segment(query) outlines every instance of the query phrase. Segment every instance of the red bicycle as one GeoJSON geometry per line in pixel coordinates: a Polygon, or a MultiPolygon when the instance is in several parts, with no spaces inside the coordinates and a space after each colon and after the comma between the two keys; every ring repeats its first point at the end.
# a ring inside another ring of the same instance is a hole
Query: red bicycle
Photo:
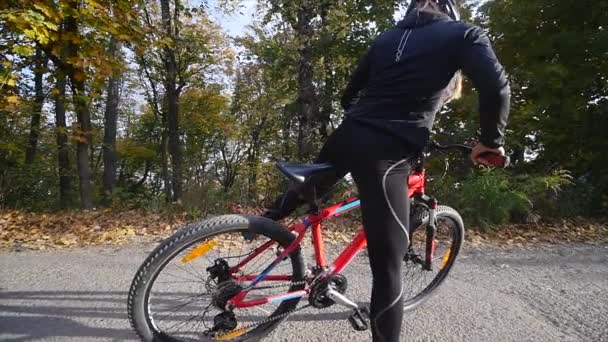
{"type": "MultiPolygon", "coordinates": [[[[349,320],[355,330],[366,330],[368,326],[368,310],[347,296],[347,279],[342,272],[366,245],[365,233],[362,228],[332,263],[327,263],[322,233],[322,222],[360,207],[359,199],[352,198],[322,210],[312,200],[308,216],[301,222],[286,227],[267,219],[255,216],[229,215],[217,217],[186,225],[156,247],[139,269],[132,283],[128,298],[128,314],[132,326],[143,341],[231,340],[242,341],[256,341],[267,335],[291,314],[309,307],[321,309],[337,304],[352,310],[349,320]],[[315,264],[307,268],[302,253],[304,236],[311,230],[315,264]],[[303,298],[307,300],[305,305],[298,307],[303,298]]],[[[426,176],[422,157],[415,162],[409,181],[409,195],[411,199],[410,245],[403,262],[403,275],[406,288],[404,310],[412,309],[427,299],[447,277],[458,255],[463,241],[464,227],[461,216],[452,208],[438,204],[436,199],[425,193],[426,176]]],[[[279,163],[278,167],[292,182],[303,183],[332,169],[330,165],[310,165],[279,163]]],[[[509,158],[494,155],[484,157],[496,166],[505,167],[509,158]]],[[[464,145],[441,146],[433,143],[434,150],[455,149],[470,152],[471,148],[464,145]]]]}

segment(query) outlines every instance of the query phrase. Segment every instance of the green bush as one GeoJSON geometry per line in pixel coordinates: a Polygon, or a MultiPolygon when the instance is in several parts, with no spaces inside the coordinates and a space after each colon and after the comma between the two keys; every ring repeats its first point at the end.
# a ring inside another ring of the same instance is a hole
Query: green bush
{"type": "Polygon", "coordinates": [[[526,222],[535,217],[554,217],[560,214],[560,195],[566,188],[572,184],[572,178],[568,172],[563,170],[557,170],[546,175],[526,174],[512,174],[504,170],[490,169],[485,168],[470,174],[460,182],[449,179],[441,185],[437,184],[435,190],[441,201],[456,208],[460,211],[467,223],[485,229],[491,229],[499,225],[514,222],[526,222]]]}

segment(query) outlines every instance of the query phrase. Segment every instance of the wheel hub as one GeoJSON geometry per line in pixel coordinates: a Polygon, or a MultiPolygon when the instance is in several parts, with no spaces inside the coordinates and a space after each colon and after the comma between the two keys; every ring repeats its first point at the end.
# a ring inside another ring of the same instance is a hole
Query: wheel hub
{"type": "Polygon", "coordinates": [[[214,306],[220,310],[226,310],[226,306],[229,300],[238,294],[243,290],[242,286],[233,280],[229,280],[219,284],[212,297],[212,302],[214,306]]]}

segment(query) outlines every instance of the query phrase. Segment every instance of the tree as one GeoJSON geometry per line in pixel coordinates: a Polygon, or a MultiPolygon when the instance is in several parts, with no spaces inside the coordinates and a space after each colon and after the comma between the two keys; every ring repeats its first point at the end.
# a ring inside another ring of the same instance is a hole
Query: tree
{"type": "Polygon", "coordinates": [[[69,158],[68,135],[66,120],[65,98],[66,92],[66,77],[59,71],[56,76],[56,82],[54,91],[55,113],[56,140],[57,146],[57,154],[59,181],[59,202],[61,208],[66,208],[70,206],[71,202],[71,194],[72,190],[71,179],[71,171],[69,158]]]}
{"type": "Polygon", "coordinates": [[[79,28],[79,18],[74,14],[79,12],[80,6],[79,2],[75,0],[70,0],[65,3],[71,10],[66,15],[63,24],[64,31],[63,34],[75,38],[65,41],[65,60],[70,62],[68,63],[55,57],[53,58],[58,67],[64,72],[70,81],[72,88],[72,96],[74,108],[77,115],[78,125],[74,132],[77,145],[77,166],[78,172],[81,209],[89,209],[93,208],[90,168],[89,161],[89,146],[92,142],[92,128],[89,104],[89,99],[86,92],[86,71],[84,68],[84,61],[81,54],[82,46],[76,42],[82,39],[79,28]]]}
{"type": "Polygon", "coordinates": [[[527,149],[529,153],[535,155],[535,169],[542,170],[558,165],[573,171],[578,176],[587,176],[597,188],[595,197],[591,204],[596,207],[603,202],[601,195],[608,187],[608,164],[602,153],[608,146],[605,134],[608,124],[606,113],[608,105],[608,84],[605,77],[608,73],[608,60],[604,57],[608,47],[608,31],[604,14],[608,9],[608,2],[585,1],[569,2],[549,0],[532,0],[521,3],[513,1],[491,1],[482,8],[482,22],[489,27],[499,54],[511,76],[513,95],[513,111],[510,138],[527,149]]]}
{"type": "Polygon", "coordinates": [[[174,0],[173,14],[170,9],[169,0],[160,0],[162,21],[166,36],[169,38],[169,43],[164,45],[164,53],[163,60],[165,67],[165,93],[167,104],[167,120],[169,135],[169,142],[168,149],[171,155],[172,169],[172,186],[173,194],[172,201],[180,203],[182,194],[182,158],[178,127],[179,115],[178,101],[179,93],[177,82],[177,67],[175,45],[180,36],[180,25],[179,21],[180,17],[181,4],[179,0],[174,0]]]}
{"type": "MultiPolygon", "coordinates": [[[[104,166],[102,184],[104,200],[108,205],[114,192],[116,182],[117,160],[116,147],[117,125],[117,121],[119,102],[120,78],[118,68],[115,68],[108,81],[106,106],[104,116],[103,160],[104,166]]],[[[111,38],[108,53],[114,56],[115,59],[119,59],[120,49],[121,44],[113,38],[111,38]]]]}
{"type": "Polygon", "coordinates": [[[134,26],[133,9],[134,3],[127,1],[68,0],[59,5],[52,1],[28,1],[23,2],[9,1],[2,13],[2,19],[13,32],[30,40],[45,53],[60,73],[66,76],[71,86],[72,101],[77,118],[77,126],[72,133],[77,146],[77,166],[79,178],[80,204],[83,209],[93,208],[91,184],[91,174],[89,162],[89,148],[92,142],[93,132],[89,105],[91,96],[89,90],[95,91],[111,71],[105,58],[103,41],[111,33],[122,39],[129,39],[131,34],[139,30],[134,26]]]}
{"type": "Polygon", "coordinates": [[[183,92],[192,87],[204,87],[208,82],[212,82],[216,74],[229,73],[232,54],[225,37],[219,28],[211,22],[204,11],[194,8],[184,7],[179,1],[171,2],[163,0],[160,4],[160,14],[155,2],[145,8],[143,19],[144,25],[149,33],[144,43],[136,48],[137,60],[145,87],[146,98],[155,115],[159,116],[162,127],[160,149],[162,164],[162,175],[166,197],[173,202],[180,202],[182,194],[183,176],[186,171],[183,166],[183,128],[180,128],[180,98],[183,92]],[[171,170],[168,164],[167,155],[171,155],[171,170]],[[157,83],[163,84],[163,88],[156,86],[157,83]],[[147,49],[153,45],[158,49],[147,49]]]}
{"type": "Polygon", "coordinates": [[[40,132],[40,124],[43,104],[45,99],[43,79],[47,62],[48,60],[39,46],[36,49],[34,60],[34,71],[35,95],[32,107],[32,111],[29,140],[29,144],[26,150],[25,161],[26,164],[31,164],[35,158],[40,132]]]}
{"type": "Polygon", "coordinates": [[[297,154],[299,159],[309,159],[318,147],[319,136],[324,137],[329,134],[328,128],[332,126],[335,98],[347,76],[352,72],[353,65],[366,49],[379,30],[382,30],[395,23],[393,17],[396,9],[400,7],[401,1],[387,0],[378,2],[371,6],[365,1],[298,0],[294,1],[267,0],[268,7],[265,19],[266,23],[274,24],[278,32],[286,31],[285,24],[292,30],[294,49],[288,52],[292,55],[296,52],[297,59],[295,67],[297,80],[296,98],[287,113],[295,114],[297,121],[297,154]]]}
{"type": "Polygon", "coordinates": [[[247,193],[249,200],[253,202],[257,201],[258,177],[261,162],[263,157],[271,153],[271,142],[280,126],[280,118],[277,114],[281,113],[281,93],[277,91],[271,79],[264,69],[254,63],[242,65],[237,74],[234,94],[230,114],[231,118],[235,121],[238,129],[236,140],[244,145],[243,158],[246,162],[245,166],[247,177],[247,193]]]}

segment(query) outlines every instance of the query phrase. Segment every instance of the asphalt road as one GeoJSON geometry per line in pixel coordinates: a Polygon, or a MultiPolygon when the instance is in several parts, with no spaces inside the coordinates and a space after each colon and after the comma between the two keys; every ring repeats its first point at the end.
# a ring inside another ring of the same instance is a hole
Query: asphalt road
{"type": "MultiPolygon", "coordinates": [[[[571,245],[556,247],[541,246],[532,248],[505,250],[490,248],[465,249],[449,279],[433,298],[422,307],[405,315],[402,340],[410,341],[608,341],[608,246],[571,245]]],[[[128,341],[137,340],[126,319],[126,296],[132,277],[152,246],[148,244],[136,244],[125,247],[115,248],[104,247],[48,252],[17,252],[0,254],[0,341],[128,341]]],[[[295,314],[266,340],[275,341],[371,341],[369,332],[355,332],[345,320],[346,314],[339,308],[332,308],[327,311],[302,311],[295,314]]],[[[358,257],[346,274],[349,279],[349,294],[367,294],[371,285],[365,257],[358,257]]]]}

